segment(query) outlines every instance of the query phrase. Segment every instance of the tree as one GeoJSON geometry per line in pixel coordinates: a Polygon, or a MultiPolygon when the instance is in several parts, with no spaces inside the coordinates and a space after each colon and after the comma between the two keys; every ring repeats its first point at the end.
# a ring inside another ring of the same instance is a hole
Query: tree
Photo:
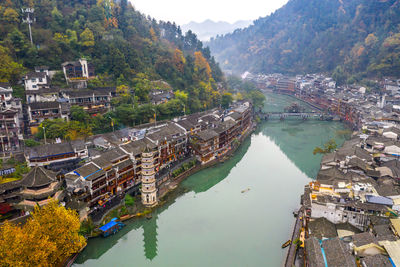
{"type": "Polygon", "coordinates": [[[339,66],[337,67],[336,67],[332,75],[332,77],[335,81],[337,86],[343,85],[346,81],[347,77],[344,71],[343,67],[339,66]]]}
{"type": "Polygon", "coordinates": [[[57,248],[55,244],[51,242],[47,236],[41,237],[37,235],[37,231],[28,231],[21,227],[7,221],[2,225],[0,227],[0,266],[52,266],[50,261],[51,255],[57,253],[57,248]]]}
{"type": "Polygon", "coordinates": [[[130,95],[129,88],[128,86],[124,85],[119,85],[121,86],[117,86],[116,91],[119,96],[126,97],[130,95]]]}
{"type": "Polygon", "coordinates": [[[233,100],[233,97],[231,93],[225,93],[222,95],[221,104],[224,109],[230,108],[229,107],[233,100]]]}
{"type": "Polygon", "coordinates": [[[153,28],[151,27],[149,31],[151,38],[153,42],[157,42],[158,40],[157,36],[153,28]]]}
{"type": "Polygon", "coordinates": [[[203,74],[207,81],[212,77],[211,74],[211,69],[209,64],[205,58],[204,57],[201,51],[198,51],[194,53],[195,57],[195,71],[201,73],[199,74],[203,74]]]}
{"type": "Polygon", "coordinates": [[[80,225],[79,217],[76,211],[71,210],[59,205],[55,200],[51,200],[48,205],[42,207],[36,206],[31,218],[22,227],[7,222],[0,227],[0,266],[55,266],[59,265],[67,258],[73,254],[78,252],[86,245],[86,241],[83,236],[79,235],[80,225]]]}
{"type": "Polygon", "coordinates": [[[70,107],[70,114],[71,120],[80,121],[78,122],[84,123],[88,123],[90,119],[90,117],[88,113],[82,107],[75,105],[70,107]]]}
{"type": "Polygon", "coordinates": [[[151,86],[151,84],[147,77],[144,73],[139,73],[136,78],[133,79],[135,95],[136,96],[138,97],[139,101],[144,102],[148,102],[149,98],[149,94],[151,86]]]}
{"type": "Polygon", "coordinates": [[[134,196],[133,198],[131,195],[127,194],[125,196],[125,205],[129,206],[133,206],[135,202],[134,196]]]}
{"type": "Polygon", "coordinates": [[[24,142],[25,146],[28,147],[32,147],[40,145],[40,143],[32,139],[25,139],[24,142]]]}
{"type": "Polygon", "coordinates": [[[245,95],[246,98],[248,98],[253,101],[253,106],[256,108],[262,108],[263,105],[266,98],[264,94],[257,90],[253,90],[246,94],[245,95]]]}
{"type": "Polygon", "coordinates": [[[88,28],[86,28],[80,35],[80,42],[82,46],[87,47],[91,47],[95,45],[95,42],[93,32],[88,28]]]}
{"type": "Polygon", "coordinates": [[[10,53],[8,49],[2,46],[0,46],[0,82],[9,82],[14,84],[19,80],[20,76],[24,69],[22,65],[16,62],[14,62],[10,55],[10,53]]]}
{"type": "Polygon", "coordinates": [[[182,102],[182,103],[186,103],[188,98],[188,94],[183,91],[178,90],[173,94],[175,94],[175,98],[182,102]]]}
{"type": "Polygon", "coordinates": [[[322,148],[320,147],[316,147],[313,151],[313,153],[314,155],[319,154],[325,154],[330,153],[336,149],[337,147],[336,141],[334,139],[330,139],[329,141],[324,144],[322,148]]]}
{"type": "Polygon", "coordinates": [[[186,62],[186,60],[182,51],[177,48],[176,48],[174,52],[173,58],[173,62],[176,68],[181,72],[185,71],[184,70],[184,66],[186,62]]]}
{"type": "Polygon", "coordinates": [[[7,8],[6,8],[3,14],[4,20],[7,22],[11,23],[15,23],[19,22],[19,16],[17,12],[13,9],[9,7],[7,8]]]}

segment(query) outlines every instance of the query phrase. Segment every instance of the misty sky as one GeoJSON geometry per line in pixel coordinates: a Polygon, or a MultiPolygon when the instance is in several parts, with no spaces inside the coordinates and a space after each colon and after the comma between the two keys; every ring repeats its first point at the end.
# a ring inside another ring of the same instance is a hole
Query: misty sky
{"type": "Polygon", "coordinates": [[[288,0],[195,0],[130,0],[137,10],[145,14],[153,17],[157,20],[174,21],[178,24],[182,25],[191,21],[201,22],[207,19],[210,19],[216,21],[226,21],[231,23],[240,20],[254,20],[269,14],[285,4],[288,0]]]}

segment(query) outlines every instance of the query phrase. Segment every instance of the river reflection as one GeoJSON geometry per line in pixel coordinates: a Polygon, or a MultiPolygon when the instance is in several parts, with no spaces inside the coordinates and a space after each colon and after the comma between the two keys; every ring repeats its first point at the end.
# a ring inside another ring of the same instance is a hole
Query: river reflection
{"type": "MultiPolygon", "coordinates": [[[[151,219],[140,219],[127,222],[127,226],[113,236],[89,240],[88,245],[77,259],[76,265],[91,266],[266,266],[280,266],[286,251],[279,247],[289,237],[293,221],[292,212],[299,204],[299,200],[305,184],[317,174],[321,158],[312,154],[313,149],[335,136],[336,131],[343,128],[341,124],[334,122],[312,121],[269,121],[261,124],[252,137],[245,141],[232,158],[224,163],[197,173],[185,180],[167,202],[153,213],[151,219]]],[[[271,102],[281,101],[280,108],[284,108],[285,104],[284,97],[274,100],[271,95],[267,100],[271,102]]],[[[290,103],[293,99],[287,99],[286,103],[290,103]]]]}

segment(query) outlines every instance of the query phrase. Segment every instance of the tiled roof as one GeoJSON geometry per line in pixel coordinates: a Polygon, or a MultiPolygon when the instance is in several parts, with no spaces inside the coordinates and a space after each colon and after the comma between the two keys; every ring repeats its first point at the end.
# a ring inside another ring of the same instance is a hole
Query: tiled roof
{"type": "Polygon", "coordinates": [[[197,136],[204,141],[207,141],[213,138],[218,137],[218,134],[214,131],[210,129],[209,129],[202,131],[196,134],[196,136],[197,136]]]}
{"type": "Polygon", "coordinates": [[[74,150],[71,144],[72,143],[60,143],[58,144],[50,144],[33,147],[28,150],[28,154],[30,159],[35,158],[47,157],[47,156],[64,154],[69,153],[74,153],[74,150]]]}
{"type": "Polygon", "coordinates": [[[39,187],[47,185],[55,181],[56,181],[56,173],[53,172],[49,170],[47,170],[42,167],[34,167],[21,181],[21,185],[28,187],[39,187]]]}
{"type": "Polygon", "coordinates": [[[49,109],[58,109],[60,105],[58,102],[54,101],[55,102],[38,102],[30,103],[29,105],[32,110],[49,109]]]}

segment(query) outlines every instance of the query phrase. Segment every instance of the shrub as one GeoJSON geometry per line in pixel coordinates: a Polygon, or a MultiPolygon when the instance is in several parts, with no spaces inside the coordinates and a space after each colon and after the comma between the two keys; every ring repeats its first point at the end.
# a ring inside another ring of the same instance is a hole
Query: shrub
{"type": "Polygon", "coordinates": [[[26,139],[24,142],[25,146],[28,147],[34,147],[40,145],[40,142],[38,142],[32,139],[26,139]]]}
{"type": "Polygon", "coordinates": [[[135,200],[135,198],[128,194],[126,194],[125,197],[125,205],[128,206],[134,206],[135,200]]]}

